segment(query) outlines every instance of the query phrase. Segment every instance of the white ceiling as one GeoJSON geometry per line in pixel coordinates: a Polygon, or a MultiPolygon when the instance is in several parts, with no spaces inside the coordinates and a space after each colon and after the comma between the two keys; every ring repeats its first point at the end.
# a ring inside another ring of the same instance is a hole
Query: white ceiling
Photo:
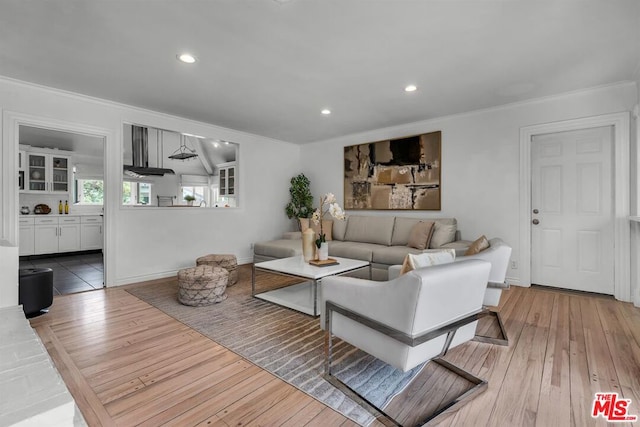
{"type": "Polygon", "coordinates": [[[99,97],[291,142],[306,143],[354,133],[632,79],[640,62],[640,0],[486,0],[480,1],[384,0],[188,0],[176,1],[92,0],[38,1],[0,0],[0,75],[99,97]],[[193,67],[177,62],[176,53],[189,50],[200,59],[193,67]],[[418,86],[418,92],[407,94],[402,88],[411,82],[418,86]],[[334,112],[327,118],[319,113],[325,107],[334,112]]]}
{"type": "Polygon", "coordinates": [[[103,139],[100,137],[47,129],[21,125],[19,129],[19,143],[34,147],[64,150],[91,157],[102,158],[104,154],[103,139]]]}

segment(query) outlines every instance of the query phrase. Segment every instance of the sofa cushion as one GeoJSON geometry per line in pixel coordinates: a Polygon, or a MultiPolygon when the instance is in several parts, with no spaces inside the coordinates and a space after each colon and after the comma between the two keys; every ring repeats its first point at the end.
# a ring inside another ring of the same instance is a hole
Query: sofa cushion
{"type": "Polygon", "coordinates": [[[475,255],[490,247],[490,245],[485,235],[482,235],[476,240],[472,243],[464,254],[464,256],[475,255]]]}
{"type": "Polygon", "coordinates": [[[302,255],[302,240],[279,239],[281,240],[277,240],[264,242],[259,242],[254,244],[254,254],[268,257],[279,258],[284,258],[298,255],[302,255]]]}
{"type": "Polygon", "coordinates": [[[343,242],[333,240],[335,241],[329,242],[329,255],[334,256],[347,258],[367,261],[372,262],[372,255],[375,249],[376,250],[386,246],[367,243],[358,243],[345,241],[343,242]]]}
{"type": "Polygon", "coordinates": [[[391,216],[382,216],[378,217],[370,216],[350,216],[348,222],[345,238],[346,241],[368,243],[384,245],[390,245],[391,243],[395,217],[391,216]]]}
{"type": "MultiPolygon", "coordinates": [[[[317,224],[313,221],[308,218],[299,218],[300,223],[301,227],[301,231],[303,232],[309,228],[313,229],[316,234],[316,238],[319,238],[320,234],[320,223],[317,224]]],[[[325,234],[325,241],[332,241],[332,234],[333,220],[326,220],[322,219],[322,230],[325,234]]]]}
{"type": "MultiPolygon", "coordinates": [[[[455,224],[457,232],[457,220],[454,218],[414,218],[396,217],[394,227],[391,245],[407,245],[411,232],[412,227],[417,223],[421,221],[433,221],[441,227],[444,225],[455,224]]],[[[435,224],[434,226],[434,234],[435,232],[435,224]]]]}
{"type": "Polygon", "coordinates": [[[434,228],[434,221],[420,221],[413,226],[411,232],[407,246],[421,250],[428,248],[430,243],[434,228]]]}
{"type": "Polygon", "coordinates": [[[396,246],[406,246],[408,243],[412,228],[418,223],[426,219],[414,218],[396,217],[394,227],[391,245],[396,246]]]}
{"type": "Polygon", "coordinates": [[[345,235],[348,224],[348,217],[347,217],[343,220],[335,220],[333,223],[332,236],[333,240],[337,240],[341,241],[345,240],[345,235]]]}
{"type": "Polygon", "coordinates": [[[454,218],[449,218],[447,219],[439,219],[435,221],[435,226],[433,235],[431,240],[430,247],[435,249],[439,248],[443,245],[455,241],[456,237],[457,225],[457,220],[454,218]]]}
{"type": "Polygon", "coordinates": [[[373,250],[372,258],[372,262],[376,263],[389,265],[402,264],[403,261],[407,254],[418,254],[423,251],[407,246],[381,246],[373,250]]]}
{"type": "Polygon", "coordinates": [[[418,254],[408,254],[404,260],[400,274],[401,275],[413,270],[442,264],[451,263],[455,261],[455,251],[450,249],[441,250],[425,252],[418,254]]]}

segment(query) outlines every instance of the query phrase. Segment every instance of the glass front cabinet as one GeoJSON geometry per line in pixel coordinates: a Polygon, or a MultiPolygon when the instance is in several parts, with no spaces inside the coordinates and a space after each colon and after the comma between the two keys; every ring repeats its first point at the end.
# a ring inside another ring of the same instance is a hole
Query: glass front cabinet
{"type": "Polygon", "coordinates": [[[26,152],[26,160],[25,175],[24,179],[25,191],[31,192],[52,193],[68,193],[70,189],[71,176],[70,159],[68,156],[64,156],[53,154],[26,152]]]}
{"type": "Polygon", "coordinates": [[[237,195],[236,188],[236,166],[235,162],[231,162],[218,165],[219,169],[219,188],[220,196],[227,197],[233,197],[237,195]]]}

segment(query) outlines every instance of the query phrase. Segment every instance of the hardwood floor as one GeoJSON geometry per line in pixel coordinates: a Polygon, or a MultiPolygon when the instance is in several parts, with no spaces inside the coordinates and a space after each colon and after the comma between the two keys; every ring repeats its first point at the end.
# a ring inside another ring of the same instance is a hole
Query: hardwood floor
{"type": "MultiPolygon", "coordinates": [[[[323,426],[356,425],[340,414],[121,289],[109,289],[57,297],[49,314],[31,320],[90,426],[131,425],[200,425],[229,426],[250,425],[323,426]]],[[[510,340],[510,347],[471,342],[454,349],[445,358],[490,382],[487,391],[456,412],[439,420],[438,426],[574,426],[607,425],[602,419],[593,420],[590,415],[594,393],[612,391],[632,399],[631,414],[640,415],[640,309],[612,298],[535,288],[512,287],[502,298],[501,309],[510,340]]]]}

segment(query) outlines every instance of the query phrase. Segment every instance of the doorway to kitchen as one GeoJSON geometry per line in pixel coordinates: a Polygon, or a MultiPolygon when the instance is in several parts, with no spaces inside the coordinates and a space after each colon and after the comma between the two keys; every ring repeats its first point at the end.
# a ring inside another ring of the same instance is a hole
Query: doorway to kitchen
{"type": "Polygon", "coordinates": [[[59,254],[59,256],[31,257],[21,257],[19,265],[19,269],[33,269],[50,268],[53,273],[53,289],[54,295],[60,295],[102,289],[104,286],[104,269],[103,256],[102,252],[95,251],[93,252],[70,254],[59,254]]]}
{"type": "Polygon", "coordinates": [[[53,272],[54,295],[100,289],[104,287],[104,199],[105,192],[104,137],[63,129],[55,129],[34,125],[20,124],[18,128],[18,168],[19,204],[20,210],[18,236],[20,260],[20,268],[51,268],[53,272]]]}

